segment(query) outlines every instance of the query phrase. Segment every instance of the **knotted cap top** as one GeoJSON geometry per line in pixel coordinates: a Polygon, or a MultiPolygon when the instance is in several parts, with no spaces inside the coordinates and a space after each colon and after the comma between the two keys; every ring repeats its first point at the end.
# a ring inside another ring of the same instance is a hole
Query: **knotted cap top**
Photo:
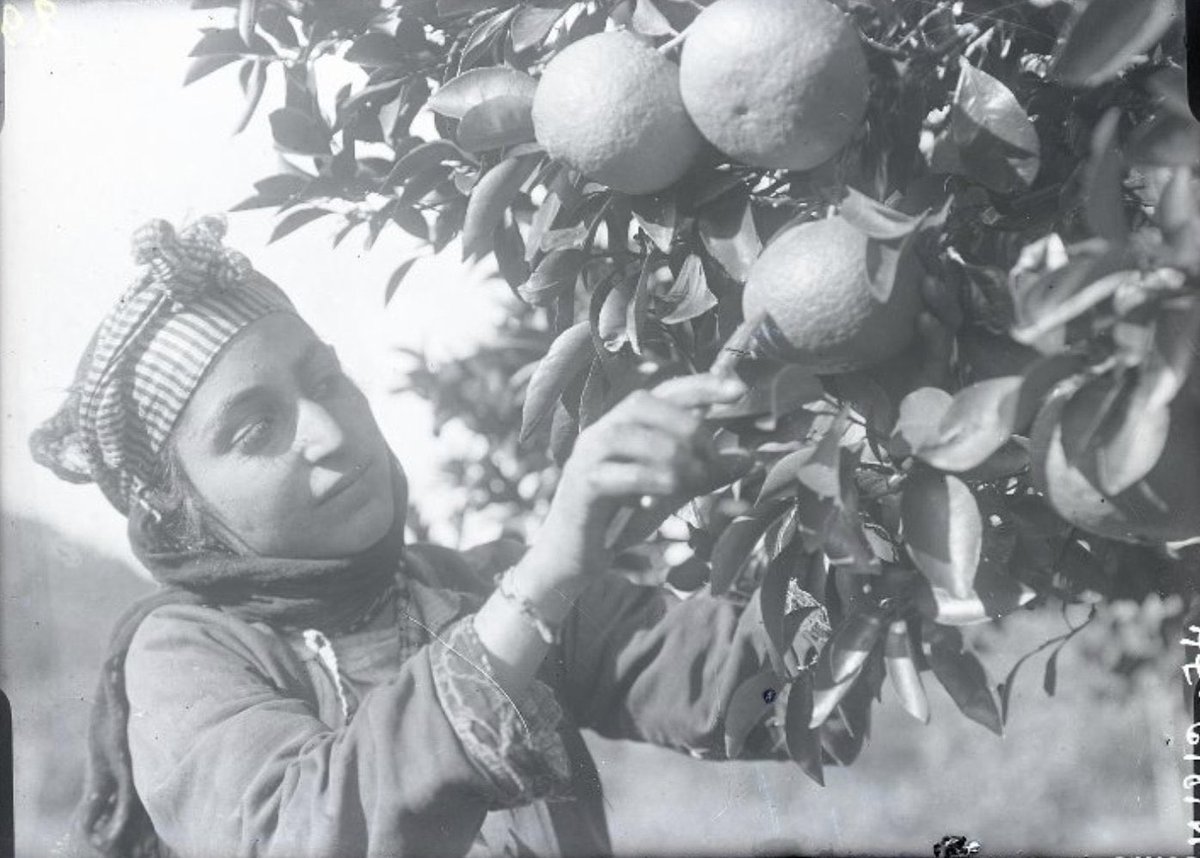
{"type": "Polygon", "coordinates": [[[206,216],[177,233],[168,221],[153,219],[133,234],[133,256],[143,271],[104,318],[82,358],[64,405],[31,436],[33,458],[70,482],[96,482],[112,504],[125,515],[153,484],[162,448],[186,404],[213,360],[238,332],[251,323],[273,312],[296,312],[294,305],[276,285],[254,270],[246,256],[221,244],[227,226],[223,217],[206,216]]]}

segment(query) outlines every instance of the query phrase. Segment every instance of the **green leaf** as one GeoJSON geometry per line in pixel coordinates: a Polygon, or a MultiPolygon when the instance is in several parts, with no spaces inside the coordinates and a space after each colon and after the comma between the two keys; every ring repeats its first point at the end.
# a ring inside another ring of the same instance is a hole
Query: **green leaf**
{"type": "Polygon", "coordinates": [[[566,249],[553,252],[544,257],[533,272],[528,282],[518,289],[521,298],[531,305],[545,307],[551,306],[565,292],[574,288],[586,257],[580,249],[566,249]]]}
{"type": "Polygon", "coordinates": [[[711,590],[714,595],[724,594],[738,578],[751,553],[770,525],[784,511],[784,504],[769,504],[755,509],[749,513],[734,518],[718,537],[711,554],[712,578],[711,590]]]}
{"type": "Polygon", "coordinates": [[[802,406],[819,400],[826,394],[820,380],[808,370],[798,365],[787,364],[772,377],[770,387],[770,415],[777,421],[794,412],[802,406]]]}
{"type": "Polygon", "coordinates": [[[590,365],[594,354],[589,323],[580,322],[567,329],[554,340],[547,353],[538,364],[531,377],[526,391],[522,412],[522,423],[519,442],[525,444],[551,414],[563,393],[579,373],[587,369],[590,365]]]}
{"type": "Polygon", "coordinates": [[[796,470],[796,478],[799,484],[809,489],[816,497],[841,503],[842,489],[840,469],[842,453],[840,443],[846,424],[844,411],[821,438],[812,453],[796,470]]]}
{"type": "Polygon", "coordinates": [[[581,223],[571,227],[549,230],[542,233],[539,245],[540,250],[547,253],[562,249],[573,248],[580,249],[585,242],[588,231],[587,227],[581,223]]]}
{"type": "Polygon", "coordinates": [[[529,96],[516,96],[499,96],[491,98],[473,107],[464,114],[457,129],[457,142],[468,152],[477,153],[515,144],[535,140],[531,114],[532,100],[529,96]]]}
{"type": "Polygon", "coordinates": [[[1000,193],[1010,193],[1029,187],[1040,170],[1040,143],[1033,124],[1009,88],[992,76],[974,67],[963,58],[960,62],[960,77],[955,91],[951,113],[951,135],[966,173],[971,178],[1000,193]]]}
{"type": "Polygon", "coordinates": [[[876,671],[875,666],[880,665],[880,659],[876,656],[870,660],[861,677],[851,683],[837,705],[834,713],[821,724],[819,732],[823,749],[834,763],[844,766],[850,766],[862,751],[870,728],[870,712],[873,701],[873,689],[883,679],[882,670],[876,671]],[[879,674],[877,681],[868,676],[868,671],[879,674]]]}
{"type": "Polygon", "coordinates": [[[1139,272],[1131,270],[1118,270],[1124,260],[1121,254],[1115,251],[1093,256],[1078,257],[1061,268],[1049,271],[1017,288],[1014,298],[1018,324],[1011,332],[1013,339],[1027,345],[1034,345],[1042,338],[1086,312],[1101,302],[1110,298],[1124,285],[1136,282],[1140,279],[1139,272]]]}
{"type": "Polygon", "coordinates": [[[1129,237],[1129,224],[1124,209],[1122,180],[1123,172],[1123,162],[1115,144],[1121,113],[1119,108],[1113,107],[1105,114],[1094,130],[1091,143],[1091,155],[1086,172],[1085,213],[1088,225],[1093,232],[1115,245],[1125,244],[1129,237]]]}
{"type": "Polygon", "coordinates": [[[917,451],[936,442],[941,421],[954,401],[952,395],[941,389],[932,387],[922,387],[909,393],[901,402],[890,445],[893,455],[901,457],[913,454],[917,451]]]}
{"type": "Polygon", "coordinates": [[[730,759],[736,759],[742,752],[746,739],[754,727],[763,720],[771,710],[776,695],[782,692],[785,683],[770,668],[759,671],[741,682],[734,691],[724,708],[722,719],[724,727],[726,756],[730,759]]]}
{"type": "Polygon", "coordinates": [[[727,194],[705,207],[698,219],[698,227],[704,246],[734,280],[744,283],[750,268],[762,250],[762,245],[754,224],[748,196],[741,194],[727,194]]]}
{"type": "Polygon", "coordinates": [[[913,251],[913,243],[918,233],[914,231],[899,239],[890,242],[869,237],[866,248],[865,259],[869,290],[872,297],[880,303],[887,303],[890,298],[898,273],[913,251]]]}
{"type": "Polygon", "coordinates": [[[635,0],[636,3],[631,22],[634,31],[647,36],[654,37],[674,35],[676,31],[667,19],[651,0],[635,0]]]}
{"type": "Polygon", "coordinates": [[[1068,86],[1094,87],[1114,78],[1140,54],[1145,53],[1159,41],[1170,26],[1175,14],[1175,4],[1170,0],[1089,0],[1074,17],[1066,38],[1056,50],[1050,69],[1051,76],[1068,86]]]}
{"type": "Polygon", "coordinates": [[[991,692],[985,669],[976,656],[961,649],[961,636],[944,634],[931,641],[929,661],[935,675],[959,708],[965,715],[998,735],[1003,736],[1003,728],[996,702],[991,692]]]}
{"type": "MultiPolygon", "coordinates": [[[[622,275],[603,300],[597,321],[597,333],[607,352],[619,352],[629,340],[629,308],[635,296],[637,281],[628,276],[622,275]]],[[[599,290],[595,290],[592,297],[599,295],[599,290]]]]}
{"type": "Polygon", "coordinates": [[[244,41],[236,29],[214,29],[206,31],[189,53],[190,57],[225,55],[234,57],[255,56],[274,56],[274,52],[265,40],[255,34],[250,41],[244,41]]]}
{"type": "Polygon", "coordinates": [[[1016,409],[1014,432],[1024,435],[1032,424],[1046,397],[1058,383],[1084,369],[1086,363],[1079,355],[1065,354],[1042,357],[1029,364],[1024,372],[1016,409]]]}
{"type": "Polygon", "coordinates": [[[390,102],[406,88],[406,78],[388,80],[366,86],[339,103],[334,130],[350,124],[363,111],[369,109],[381,110],[383,105],[390,102]]]}
{"type": "Polygon", "coordinates": [[[885,241],[892,241],[901,239],[916,231],[923,217],[905,214],[889,207],[848,186],[847,193],[840,203],[839,212],[842,217],[859,231],[870,238],[885,241]]]}
{"type": "Polygon", "coordinates": [[[1155,405],[1170,403],[1183,387],[1191,373],[1200,372],[1196,359],[1200,352],[1200,301],[1195,296],[1164,303],[1159,307],[1154,326],[1152,345],[1140,368],[1147,401],[1155,405]]]}
{"type": "Polygon", "coordinates": [[[662,253],[669,253],[677,231],[677,209],[674,195],[669,193],[653,195],[645,195],[632,198],[631,203],[632,213],[639,226],[662,253]]]}
{"type": "Polygon", "coordinates": [[[391,218],[402,229],[414,237],[424,241],[429,239],[429,226],[423,214],[416,209],[399,205],[392,211],[391,218]]]}
{"type": "Polygon", "coordinates": [[[302,192],[308,181],[306,177],[289,173],[267,177],[255,183],[255,195],[235,205],[230,211],[236,211],[284,205],[302,192]]]}
{"type": "Polygon", "coordinates": [[[296,230],[300,227],[332,212],[328,210],[319,208],[307,208],[293,211],[279,221],[273,230],[267,242],[272,243],[296,230]]]}
{"type": "Polygon", "coordinates": [[[717,298],[709,289],[701,260],[696,254],[690,254],[685,260],[672,286],[662,297],[662,302],[668,310],[661,317],[661,321],[666,324],[678,324],[700,316],[717,306],[717,298]]]}
{"type": "Polygon", "coordinates": [[[436,10],[439,18],[451,18],[507,5],[506,0],[436,0],[436,10]]]}
{"type": "Polygon", "coordinates": [[[573,448],[574,441],[578,434],[578,424],[575,418],[561,400],[556,401],[552,416],[549,446],[552,461],[560,468],[565,464],[573,448]]]}
{"type": "Polygon", "coordinates": [[[254,28],[258,23],[258,0],[241,0],[238,5],[238,34],[245,43],[249,45],[254,35],[254,28]]]}
{"type": "Polygon", "coordinates": [[[799,764],[807,776],[820,785],[824,786],[820,737],[809,725],[812,716],[813,700],[812,677],[807,673],[803,673],[789,686],[785,722],[785,730],[788,754],[792,760],[799,764]]]}
{"type": "Polygon", "coordinates": [[[1126,374],[1120,387],[1120,394],[1105,416],[1095,435],[1095,470],[1098,488],[1106,495],[1114,497],[1136,484],[1152,471],[1165,449],[1171,425],[1170,402],[1152,401],[1152,382],[1147,382],[1148,376],[1140,372],[1126,374]]]}
{"type": "Polygon", "coordinates": [[[868,611],[859,611],[848,615],[837,629],[825,650],[824,658],[828,658],[831,678],[834,683],[839,683],[857,676],[862,669],[868,656],[879,640],[886,627],[882,617],[878,612],[868,611]]]}
{"type": "Polygon", "coordinates": [[[1197,205],[1196,185],[1190,168],[1175,167],[1169,180],[1163,189],[1156,207],[1155,218],[1162,229],[1165,241],[1173,252],[1175,266],[1193,272],[1200,270],[1200,210],[1197,205]]]}
{"type": "Polygon", "coordinates": [[[935,587],[940,587],[956,597],[965,598],[973,595],[973,585],[982,552],[983,524],[977,503],[970,489],[957,477],[923,469],[912,473],[905,482],[901,502],[901,518],[906,548],[915,565],[935,587]]]}
{"type": "Polygon", "coordinates": [[[380,68],[404,66],[408,63],[408,54],[400,43],[393,37],[385,33],[377,32],[369,32],[355,39],[343,57],[346,61],[369,68],[380,68]]]}
{"type": "Polygon", "coordinates": [[[505,96],[532,99],[537,86],[535,81],[529,74],[504,66],[495,66],[469,70],[441,86],[428,100],[428,107],[436,113],[455,119],[461,119],[473,108],[489,100],[505,96]]]}
{"type": "Polygon", "coordinates": [[[1127,156],[1132,163],[1142,165],[1190,167],[1200,161],[1200,124],[1191,116],[1184,117],[1172,112],[1167,112],[1141,124],[1132,135],[1128,145],[1127,156]]]}
{"type": "Polygon", "coordinates": [[[491,169],[480,178],[472,191],[468,203],[462,234],[463,260],[476,256],[483,256],[491,249],[490,242],[496,226],[500,223],[506,210],[519,192],[523,184],[537,166],[540,156],[530,155],[504,161],[491,169]]]}
{"type": "Polygon", "coordinates": [[[626,329],[632,350],[639,356],[643,355],[642,344],[647,328],[649,303],[651,296],[649,282],[654,269],[651,260],[651,254],[648,253],[643,260],[639,276],[631,299],[627,307],[626,329]]]}
{"type": "Polygon", "coordinates": [[[761,503],[768,499],[774,499],[786,493],[794,493],[798,483],[797,476],[800,468],[812,455],[815,448],[811,447],[804,447],[782,457],[769,469],[759,493],[757,503],[761,503]]]}
{"type": "Polygon", "coordinates": [[[525,260],[525,247],[519,228],[511,216],[506,216],[502,224],[498,225],[494,234],[493,242],[497,265],[501,275],[512,289],[516,290],[530,278],[531,272],[529,265],[525,260]]]}
{"type": "Polygon", "coordinates": [[[402,263],[390,275],[385,288],[385,306],[390,303],[394,295],[404,278],[409,272],[418,260],[418,258],[414,257],[402,263]]]}
{"type": "Polygon", "coordinates": [[[286,152],[310,156],[330,154],[329,134],[322,124],[306,113],[296,108],[284,107],[270,113],[270,122],[276,147],[286,152]]]}
{"type": "Polygon", "coordinates": [[[709,580],[710,570],[708,564],[697,556],[693,555],[681,563],[671,567],[667,575],[667,583],[674,588],[687,592],[692,592],[698,590],[709,580]]]}
{"type": "Polygon", "coordinates": [[[884,644],[885,661],[888,675],[900,703],[907,713],[922,723],[929,723],[930,713],[927,695],[915,661],[915,652],[910,636],[907,622],[903,620],[895,620],[889,626],[884,644]]]}
{"type": "Polygon", "coordinates": [[[234,125],[232,134],[239,134],[246,128],[253,116],[259,104],[264,91],[266,80],[266,63],[254,61],[250,64],[252,68],[246,90],[244,106],[242,112],[234,125]]]}
{"type": "Polygon", "coordinates": [[[239,59],[240,56],[229,54],[199,56],[190,63],[182,85],[186,86],[239,59]]]}
{"type": "Polygon", "coordinates": [[[917,456],[937,468],[945,471],[962,472],[979,466],[1007,442],[1015,430],[1017,422],[1017,408],[1023,377],[1014,375],[995,378],[975,383],[958,391],[939,423],[936,437],[915,451],[917,456]]]}
{"type": "Polygon", "coordinates": [[[479,60],[487,56],[495,56],[497,45],[507,24],[515,12],[513,8],[483,17],[477,24],[471,33],[462,52],[460,64],[461,69],[475,66],[479,60]]]}
{"type": "Polygon", "coordinates": [[[437,139],[420,144],[399,158],[383,182],[383,188],[389,188],[401,183],[411,176],[421,173],[433,167],[455,162],[462,163],[470,163],[472,159],[451,141],[437,139]]]}
{"type": "Polygon", "coordinates": [[[522,6],[516,11],[510,26],[510,34],[514,51],[520,53],[540,45],[545,39],[558,21],[563,17],[565,10],[561,5],[541,5],[534,2],[522,6]]]}
{"type": "Polygon", "coordinates": [[[580,195],[568,170],[564,169],[557,169],[547,186],[547,192],[542,202],[532,215],[526,242],[526,260],[532,263],[539,251],[541,239],[553,226],[561,211],[573,209],[580,199],[580,195]]]}

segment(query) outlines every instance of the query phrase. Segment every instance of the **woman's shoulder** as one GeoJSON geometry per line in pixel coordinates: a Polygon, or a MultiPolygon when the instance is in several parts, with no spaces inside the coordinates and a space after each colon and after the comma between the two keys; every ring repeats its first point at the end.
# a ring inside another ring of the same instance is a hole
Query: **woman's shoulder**
{"type": "Polygon", "coordinates": [[[169,603],[154,607],[141,618],[130,637],[126,660],[128,666],[160,665],[167,667],[200,661],[234,661],[256,665],[277,664],[288,657],[289,650],[285,642],[266,625],[251,622],[214,607],[191,603],[169,603]]]}
{"type": "Polygon", "coordinates": [[[428,542],[411,543],[406,548],[408,572],[427,586],[484,594],[494,589],[495,574],[516,563],[526,551],[525,544],[515,539],[500,538],[465,549],[456,549],[428,542]]]}

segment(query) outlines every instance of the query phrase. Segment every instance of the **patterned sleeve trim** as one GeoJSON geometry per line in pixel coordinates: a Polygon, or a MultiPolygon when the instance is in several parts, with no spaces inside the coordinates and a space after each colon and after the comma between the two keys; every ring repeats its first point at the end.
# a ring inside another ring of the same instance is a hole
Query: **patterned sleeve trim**
{"type": "Polygon", "coordinates": [[[454,622],[441,636],[442,645],[431,648],[431,659],[437,694],[449,720],[473,763],[487,778],[493,789],[489,810],[525,805],[539,799],[567,798],[570,794],[571,769],[565,745],[557,730],[564,712],[549,686],[536,678],[521,695],[509,696],[494,679],[494,669],[487,650],[475,631],[472,613],[454,622]]]}

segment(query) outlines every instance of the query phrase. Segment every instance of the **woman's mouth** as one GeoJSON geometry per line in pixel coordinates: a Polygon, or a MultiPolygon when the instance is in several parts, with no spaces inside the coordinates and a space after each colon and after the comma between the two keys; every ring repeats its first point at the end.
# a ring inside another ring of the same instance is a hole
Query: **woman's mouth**
{"type": "Polygon", "coordinates": [[[365,463],[353,466],[350,470],[342,475],[327,488],[319,493],[316,498],[317,505],[322,505],[345,493],[359,483],[369,469],[370,465],[365,463]]]}

